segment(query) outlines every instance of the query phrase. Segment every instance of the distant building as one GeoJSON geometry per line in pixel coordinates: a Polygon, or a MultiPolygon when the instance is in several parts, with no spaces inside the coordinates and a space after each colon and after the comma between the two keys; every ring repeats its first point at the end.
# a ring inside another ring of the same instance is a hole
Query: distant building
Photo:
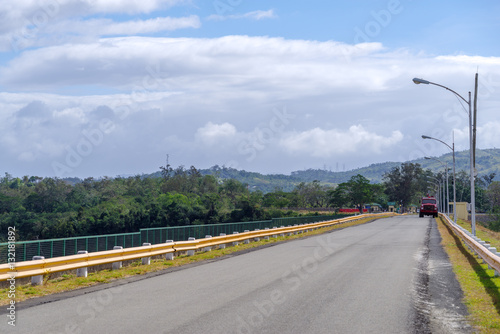
{"type": "Polygon", "coordinates": [[[382,206],[380,204],[376,203],[371,203],[367,204],[363,207],[369,212],[382,212],[382,206]]]}

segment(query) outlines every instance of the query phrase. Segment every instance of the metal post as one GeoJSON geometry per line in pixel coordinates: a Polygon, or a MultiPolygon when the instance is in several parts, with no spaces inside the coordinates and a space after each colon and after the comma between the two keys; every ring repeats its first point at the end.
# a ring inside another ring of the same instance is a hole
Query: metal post
{"type": "MultiPolygon", "coordinates": [[[[414,78],[413,81],[416,84],[431,84],[445,89],[451,92],[468,104],[469,108],[469,119],[470,153],[470,157],[471,197],[471,225],[472,235],[475,236],[476,229],[475,214],[475,189],[474,182],[475,184],[474,175],[474,137],[472,131],[473,126],[472,119],[472,109],[471,92],[469,92],[469,97],[468,101],[459,94],[453,90],[445,86],[419,78],[414,78]]],[[[454,147],[454,143],[453,146],[454,175],[454,221],[456,224],[456,209],[455,174],[455,166],[454,147]]],[[[475,129],[475,123],[474,126],[475,129]]]]}
{"type": "Polygon", "coordinates": [[[448,217],[449,217],[449,189],[448,178],[449,180],[448,173],[448,168],[446,163],[446,183],[447,199],[447,203],[446,201],[447,208],[446,212],[448,217]]]}
{"type": "Polygon", "coordinates": [[[453,159],[453,187],[454,205],[454,209],[453,207],[454,213],[453,211],[454,217],[454,221],[455,225],[457,223],[456,206],[456,182],[455,163],[455,159],[454,140],[454,132],[453,134],[453,141],[452,145],[453,159]]]}
{"type": "Polygon", "coordinates": [[[473,141],[472,128],[473,126],[472,121],[471,98],[471,92],[469,92],[469,124],[470,146],[470,168],[471,200],[471,229],[472,235],[476,236],[475,206],[475,185],[474,160],[473,141]]]}
{"type": "MultiPolygon", "coordinates": [[[[445,188],[446,184],[445,180],[441,180],[443,181],[442,192],[442,198],[443,202],[442,207],[442,213],[446,213],[445,207],[446,199],[446,193],[445,188]]],[[[444,175],[443,176],[444,178],[444,175]]]]}

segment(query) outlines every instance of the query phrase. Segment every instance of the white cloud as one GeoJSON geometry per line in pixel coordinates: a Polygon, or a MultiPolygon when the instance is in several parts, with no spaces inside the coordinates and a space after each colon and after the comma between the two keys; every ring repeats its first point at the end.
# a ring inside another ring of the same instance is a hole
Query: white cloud
{"type": "Polygon", "coordinates": [[[188,3],[188,0],[50,0],[46,1],[26,0],[16,0],[3,3],[0,12],[1,16],[5,18],[0,25],[4,27],[9,25],[18,24],[22,21],[42,22],[44,20],[56,17],[80,16],[84,16],[97,13],[105,14],[114,13],[141,14],[150,13],[156,10],[165,9],[176,5],[188,3]]]}
{"type": "Polygon", "coordinates": [[[122,12],[130,14],[141,13],[149,13],[156,10],[164,8],[168,8],[180,4],[188,3],[188,0],[78,0],[87,4],[92,12],[99,13],[111,13],[122,12]]]}
{"type": "Polygon", "coordinates": [[[438,60],[442,60],[446,62],[452,62],[457,64],[476,65],[486,64],[493,65],[500,65],[500,58],[496,57],[469,56],[465,55],[460,55],[456,56],[439,56],[435,58],[438,60]]]}
{"type": "MultiPolygon", "coordinates": [[[[44,175],[53,175],[52,162],[65,162],[68,145],[75,150],[83,137],[82,131],[96,129],[103,118],[111,118],[115,127],[81,164],[65,175],[110,175],[103,165],[113,171],[127,165],[127,170],[116,171],[114,175],[126,172],[149,172],[164,163],[165,153],[175,158],[173,164],[194,165],[201,168],[228,162],[246,170],[283,172],[350,161],[349,168],[390,160],[403,161],[416,157],[446,153],[446,148],[421,140],[421,134],[446,137],[456,128],[456,147],[466,149],[468,145],[467,118],[463,109],[452,94],[437,87],[412,84],[412,77],[420,77],[447,85],[461,93],[470,90],[476,65],[463,65],[458,72],[455,59],[436,58],[403,50],[386,49],[379,43],[350,45],[332,41],[323,42],[266,37],[227,36],[219,38],[168,38],[134,37],[101,38],[97,41],[67,44],[24,51],[0,70],[0,84],[12,90],[18,89],[26,93],[0,93],[0,152],[7,171],[19,170],[44,175]],[[278,123],[272,109],[277,106],[286,106],[287,114],[295,116],[278,123]],[[42,102],[23,112],[18,113],[33,101],[42,102]]],[[[495,145],[497,126],[493,121],[498,114],[499,66],[489,60],[481,64],[480,79],[486,80],[480,87],[478,146],[495,145]]]]}
{"type": "Polygon", "coordinates": [[[363,58],[378,53],[382,47],[377,43],[352,46],[336,42],[320,42],[297,40],[286,40],[279,38],[236,36],[228,36],[213,39],[131,37],[105,38],[93,43],[63,45],[27,51],[10,63],[8,67],[0,69],[1,79],[5,84],[41,89],[45,85],[97,84],[120,88],[126,85],[141,85],[149,64],[161,65],[163,73],[159,73],[159,82],[170,87],[179,86],[208,89],[218,89],[222,86],[231,87],[252,83],[275,89],[285,88],[288,92],[292,86],[301,91],[328,90],[335,86],[348,90],[352,85],[361,86],[376,90],[382,87],[387,80],[397,75],[397,71],[388,71],[386,67],[393,59],[373,60],[379,66],[373,66],[373,62],[368,62],[363,58]],[[346,62],[346,51],[352,60],[350,63],[346,62]]]}
{"type": "Polygon", "coordinates": [[[271,10],[263,11],[262,10],[254,11],[242,14],[224,15],[212,15],[207,18],[207,20],[220,21],[222,21],[230,19],[249,19],[253,20],[272,19],[277,18],[277,16],[274,12],[274,10],[270,9],[271,10]]]}
{"type": "Polygon", "coordinates": [[[145,20],[139,20],[120,22],[114,22],[109,19],[96,19],[81,21],[65,21],[49,27],[48,33],[54,33],[63,32],[70,35],[75,34],[92,36],[127,35],[131,35],[151,33],[181,29],[186,28],[199,28],[201,24],[197,15],[176,18],[168,17],[161,17],[145,20]]]}
{"type": "Polygon", "coordinates": [[[227,143],[232,140],[237,133],[235,126],[229,123],[215,124],[209,121],[206,125],[198,129],[195,136],[198,141],[202,143],[210,146],[219,143],[227,143]]]}
{"type": "Polygon", "coordinates": [[[300,132],[293,132],[286,135],[280,140],[280,145],[289,152],[295,155],[329,158],[336,155],[355,154],[380,153],[384,150],[391,149],[403,140],[403,135],[399,130],[393,131],[390,137],[386,137],[367,131],[362,125],[353,125],[346,131],[336,129],[328,130],[317,128],[300,132]]]}
{"type": "Polygon", "coordinates": [[[20,0],[6,3],[0,9],[0,51],[17,51],[32,47],[37,47],[64,43],[74,41],[88,41],[96,36],[128,34],[140,34],[188,28],[198,28],[200,24],[199,17],[193,16],[176,18],[162,17],[155,19],[114,22],[108,19],[91,19],[95,15],[104,15],[124,13],[129,15],[140,14],[147,14],[181,4],[189,3],[186,0],[56,0],[42,2],[31,0],[20,0]],[[76,32],[80,36],[73,36],[76,32]]]}
{"type": "Polygon", "coordinates": [[[500,148],[500,121],[489,121],[484,124],[477,127],[476,132],[477,140],[476,138],[478,148],[500,148]]]}

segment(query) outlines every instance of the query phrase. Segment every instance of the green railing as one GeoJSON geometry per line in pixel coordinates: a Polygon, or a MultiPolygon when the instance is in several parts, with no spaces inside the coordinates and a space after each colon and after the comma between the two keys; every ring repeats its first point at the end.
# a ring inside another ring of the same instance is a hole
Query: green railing
{"type": "MultiPolygon", "coordinates": [[[[346,217],[348,215],[326,215],[322,216],[315,216],[280,218],[275,218],[271,220],[220,224],[200,225],[195,225],[141,229],[140,232],[66,238],[15,242],[15,261],[20,262],[30,260],[36,255],[40,255],[49,258],[72,255],[77,254],[78,251],[85,250],[92,252],[111,250],[115,246],[123,246],[124,248],[142,246],[143,243],[157,244],[166,242],[166,240],[182,241],[192,237],[198,239],[203,238],[207,235],[217,236],[222,233],[231,234],[234,232],[241,232],[275,227],[310,223],[346,217]]],[[[8,243],[0,243],[0,263],[7,263],[8,243]]]]}

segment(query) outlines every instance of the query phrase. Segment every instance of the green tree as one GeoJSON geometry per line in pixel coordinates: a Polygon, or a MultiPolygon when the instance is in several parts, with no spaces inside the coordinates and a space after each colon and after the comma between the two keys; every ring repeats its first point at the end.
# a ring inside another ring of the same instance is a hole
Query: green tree
{"type": "Polygon", "coordinates": [[[358,173],[357,175],[351,177],[351,178],[347,183],[348,194],[348,198],[353,205],[359,205],[361,209],[365,204],[371,202],[373,199],[373,188],[368,179],[358,173]]]}
{"type": "Polygon", "coordinates": [[[327,194],[328,198],[328,201],[329,205],[339,209],[343,207],[348,204],[349,204],[350,201],[348,195],[348,187],[346,183],[342,183],[333,189],[330,189],[327,194]]]}
{"type": "Polygon", "coordinates": [[[431,172],[424,172],[419,163],[403,163],[400,167],[395,167],[389,172],[384,174],[383,178],[384,182],[385,192],[390,200],[402,203],[406,206],[412,203],[417,203],[419,198],[428,190],[427,177],[431,172]]]}
{"type": "Polygon", "coordinates": [[[349,181],[339,184],[335,189],[328,191],[329,203],[335,207],[340,208],[346,205],[356,206],[362,208],[366,204],[373,201],[375,193],[380,188],[376,185],[370,184],[370,180],[359,174],[358,174],[351,177],[349,181]]]}

